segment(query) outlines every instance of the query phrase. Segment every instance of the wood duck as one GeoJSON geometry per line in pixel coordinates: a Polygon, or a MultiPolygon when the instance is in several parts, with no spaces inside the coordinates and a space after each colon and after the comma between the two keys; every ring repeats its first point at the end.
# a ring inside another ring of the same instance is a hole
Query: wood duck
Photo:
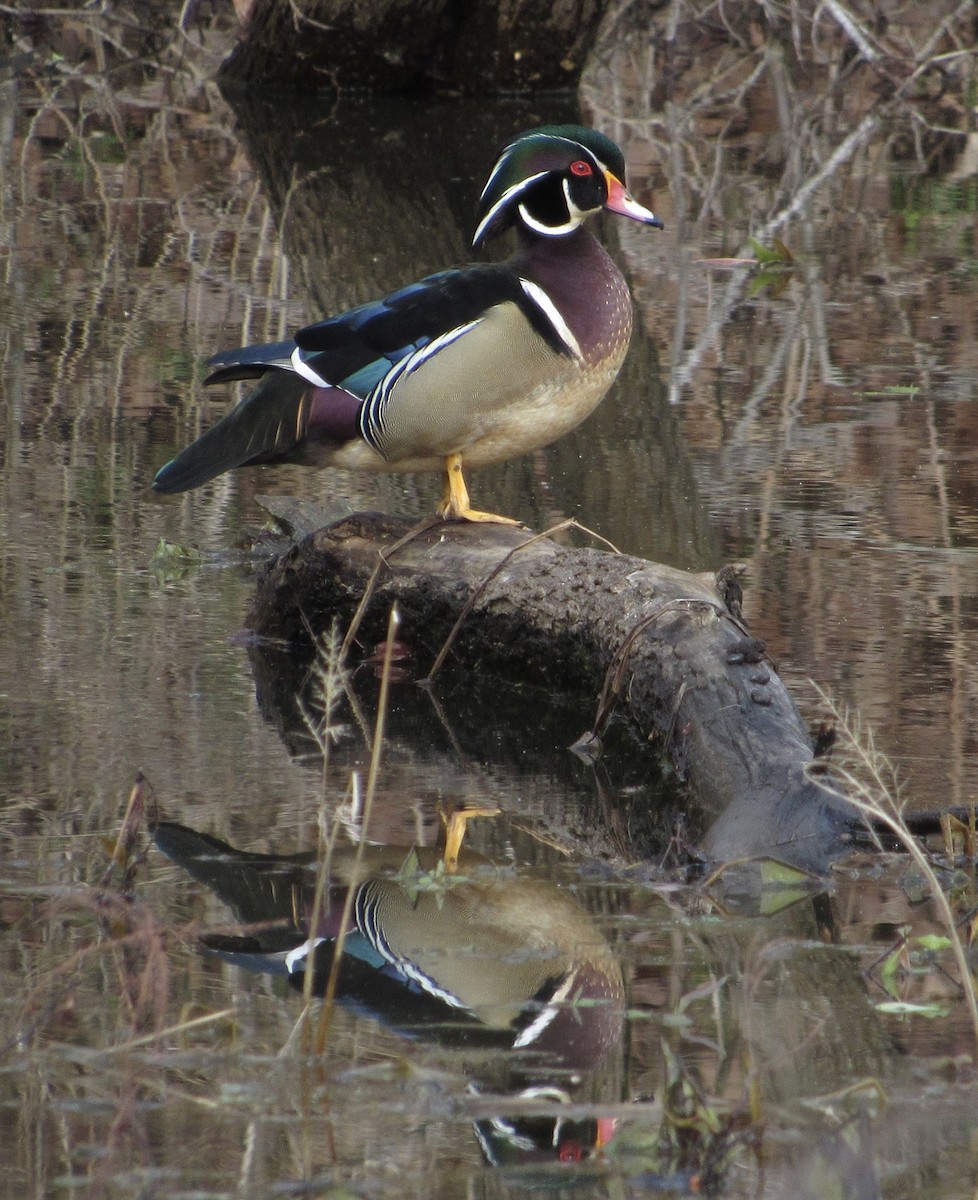
{"type": "Polygon", "coordinates": [[[478,248],[514,226],[519,240],[516,253],[503,264],[470,264],[434,274],[375,301],[301,329],[293,340],[226,351],[210,359],[207,383],[258,378],[258,385],[226,416],[157,472],[153,487],[167,494],[195,487],[230,469],[252,463],[287,461],[375,471],[445,471],[444,489],[438,512],[441,517],[516,522],[472,509],[461,470],[514,458],[552,442],[584,421],[607,392],[623,361],[633,324],[628,286],[611,258],[585,227],[587,219],[604,209],[662,229],[661,220],[634,200],[626,189],[623,153],[607,136],[581,126],[544,126],[515,137],[502,148],[481,195],[473,246],[478,248]]]}
{"type": "Polygon", "coordinates": [[[318,854],[268,855],[243,852],[218,839],[173,822],[160,821],[151,829],[156,846],[219,897],[246,927],[232,933],[204,933],[201,948],[224,961],[252,971],[283,976],[300,992],[310,972],[313,995],[324,996],[333,965],[340,919],[348,891],[353,890],[350,920],[337,977],[337,1002],[407,1037],[476,1052],[466,1069],[471,1093],[512,1094],[520,1101],[517,1114],[507,1114],[505,1101],[497,1113],[474,1121],[475,1135],[490,1165],[570,1164],[585,1160],[614,1134],[615,1118],[566,1115],[566,1102],[621,1038],[624,1026],[624,986],[620,964],[588,913],[561,889],[544,879],[498,873],[487,859],[465,850],[459,854],[466,876],[432,873],[440,858],[437,849],[378,845],[365,846],[358,866],[355,846],[334,847],[318,918],[313,913],[319,862],[318,854]]]}
{"type": "Polygon", "coordinates": [[[620,964],[590,916],[572,897],[545,879],[500,874],[480,855],[462,851],[466,877],[432,874],[440,858],[437,849],[379,845],[365,847],[357,868],[355,847],[336,848],[329,862],[329,876],[318,918],[312,912],[319,864],[317,854],[267,855],[242,852],[215,838],[173,822],[159,822],[152,830],[155,846],[215,893],[248,928],[236,934],[204,934],[203,948],[247,969],[286,976],[301,992],[306,971],[313,971],[313,994],[325,992],[346,894],[354,891],[339,978],[338,999],[411,1037],[425,1036],[443,1044],[507,1049],[562,1075],[594,1067],[623,1034],[624,988],[620,964]]]}

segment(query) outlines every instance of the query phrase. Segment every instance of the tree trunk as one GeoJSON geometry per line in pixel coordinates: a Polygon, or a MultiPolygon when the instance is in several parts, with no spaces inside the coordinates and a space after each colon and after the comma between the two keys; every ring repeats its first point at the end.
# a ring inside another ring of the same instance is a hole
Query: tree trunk
{"type": "Polygon", "coordinates": [[[225,79],[252,84],[261,81],[313,89],[397,91],[422,88],[478,93],[573,88],[576,84],[605,6],[604,0],[492,0],[385,0],[255,0],[248,8],[241,42],[221,70],[225,79]]]}
{"type": "Polygon", "coordinates": [[[855,814],[806,770],[814,757],[809,736],[785,687],[740,618],[736,571],[701,576],[607,551],[565,548],[523,530],[497,525],[437,522],[400,546],[410,523],[373,514],[357,514],[304,537],[271,564],[258,586],[250,623],[259,635],[301,644],[337,619],[348,624],[379,564],[360,637],[366,645],[384,639],[390,604],[397,602],[402,621],[400,636],[412,646],[414,660],[429,670],[455,623],[462,618],[449,652],[480,686],[492,678],[533,684],[553,692],[608,697],[646,739],[655,739],[686,783],[691,805],[707,817],[700,849],[713,861],[766,855],[820,872],[849,844],[855,814]]]}

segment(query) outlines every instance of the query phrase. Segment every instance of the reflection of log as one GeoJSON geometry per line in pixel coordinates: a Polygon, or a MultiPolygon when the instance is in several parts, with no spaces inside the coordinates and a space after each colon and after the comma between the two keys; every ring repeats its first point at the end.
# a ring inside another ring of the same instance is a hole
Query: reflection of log
{"type": "Polygon", "coordinates": [[[250,0],[242,5],[247,17],[243,40],[222,69],[226,77],[251,83],[262,80],[314,88],[401,90],[423,86],[482,93],[547,88],[566,88],[575,86],[604,8],[602,0],[522,0],[516,5],[493,0],[468,0],[462,5],[449,0],[305,0],[300,4],[287,4],[280,0],[250,0]]]}
{"type": "Polygon", "coordinates": [[[456,661],[472,672],[473,689],[494,677],[562,692],[598,696],[609,667],[620,662],[619,707],[645,737],[658,739],[689,786],[691,805],[704,811],[710,825],[701,848],[716,860],[763,853],[818,870],[844,847],[853,815],[804,771],[812,756],[808,735],[784,686],[719,590],[716,579],[602,551],[565,548],[510,527],[438,524],[394,551],[389,548],[408,530],[408,523],[374,515],[356,515],[306,537],[274,562],[258,587],[251,623],[260,635],[301,642],[336,618],[348,622],[384,549],[388,551],[362,631],[366,644],[383,638],[389,607],[396,600],[402,616],[402,636],[413,645],[416,660],[427,669],[467,602],[473,602],[450,649],[456,661]]]}

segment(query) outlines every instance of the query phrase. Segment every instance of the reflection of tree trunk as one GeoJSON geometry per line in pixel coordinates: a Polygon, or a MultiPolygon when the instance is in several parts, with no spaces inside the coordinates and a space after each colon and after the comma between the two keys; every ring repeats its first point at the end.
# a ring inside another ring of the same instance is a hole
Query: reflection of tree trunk
{"type": "Polygon", "coordinates": [[[237,118],[240,135],[282,229],[282,245],[293,264],[292,290],[304,295],[310,320],[373,299],[424,274],[470,258],[478,197],[500,144],[521,130],[540,123],[562,123],[581,119],[573,97],[515,98],[499,105],[471,99],[443,98],[416,102],[399,97],[347,98],[331,107],[319,97],[299,98],[288,104],[272,101],[259,89],[228,87],[225,94],[237,118]]]}
{"type": "Polygon", "coordinates": [[[474,688],[489,675],[565,693],[598,695],[610,665],[620,660],[618,706],[645,737],[658,739],[689,786],[692,803],[712,822],[701,847],[716,860],[763,853],[821,870],[844,845],[852,816],[804,771],[813,756],[808,735],[785,688],[727,602],[715,577],[691,574],[630,557],[592,550],[568,549],[508,527],[438,524],[399,549],[390,549],[408,527],[404,521],[361,514],[310,535],[273,563],[258,589],[251,621],[259,635],[303,643],[309,630],[349,620],[383,551],[387,555],[362,633],[366,645],[383,637],[390,604],[396,601],[416,660],[426,669],[467,603],[472,602],[450,652],[472,675],[474,688]]]}
{"type": "Polygon", "coordinates": [[[226,78],[251,82],[261,80],[316,88],[400,90],[424,86],[478,93],[575,86],[604,8],[604,0],[474,0],[356,0],[251,0],[243,39],[222,69],[226,78]]]}

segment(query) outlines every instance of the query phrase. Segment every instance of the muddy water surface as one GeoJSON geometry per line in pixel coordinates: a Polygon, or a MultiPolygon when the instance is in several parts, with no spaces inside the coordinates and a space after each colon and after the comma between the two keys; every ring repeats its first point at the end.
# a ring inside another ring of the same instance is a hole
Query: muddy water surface
{"type": "MultiPolygon", "coordinates": [[[[438,481],[250,469],[165,501],[148,491],[154,471],[228,402],[201,389],[199,363],[218,348],[265,339],[465,257],[472,210],[494,146],[518,127],[579,117],[578,98],[465,105],[459,102],[231,103],[207,85],[164,105],[159,87],[134,94],[6,80],[0,184],[2,395],[0,678],[0,903],[3,977],[0,1115],[8,1157],[0,1195],[267,1195],[296,1187],[316,1195],[518,1196],[533,1184],[597,1195],[642,1194],[655,1184],[683,1195],[704,1174],[728,1195],[851,1195],[974,1196],[974,1039],[950,966],[927,894],[898,857],[842,864],[827,896],[681,886],[651,863],[584,863],[573,848],[620,803],[656,803],[652,765],[621,746],[598,773],[566,753],[591,708],[454,680],[432,695],[398,682],[368,836],[376,861],[406,868],[406,909],[447,886],[441,914],[468,891],[431,881],[408,851],[436,844],[440,810],[461,801],[505,810],[470,829],[482,926],[435,947],[435,960],[477,960],[480,980],[549,954],[571,928],[565,960],[605,982],[546,1069],[435,1029],[405,1036],[404,995],[386,1005],[354,979],[331,1021],[326,1066],[309,1066],[302,997],[267,960],[200,955],[198,935],[243,919],[292,919],[305,892],[289,872],[286,908],[251,910],[234,883],[145,844],[130,900],[97,888],[137,769],[144,772],[163,817],[243,850],[286,856],[317,847],[321,816],[338,818],[342,859],[363,829],[350,777],[365,778],[377,680],[362,674],[325,778],[316,746],[258,698],[246,619],[254,572],[241,532],[264,520],[254,497],[270,492],[411,514],[430,510],[438,481]],[[511,1099],[530,1082],[564,1090],[566,1118],[554,1119],[550,1094],[511,1099]],[[160,540],[202,551],[205,561],[155,555],[160,540]],[[602,1119],[619,1121],[615,1140],[595,1159],[602,1119]]],[[[535,456],[472,476],[476,502],[543,528],[571,515],[625,551],[704,571],[736,559],[747,563],[745,611],[814,724],[825,713],[808,680],[860,714],[918,808],[969,802],[975,793],[978,308],[977,180],[953,160],[930,170],[894,152],[891,128],[868,128],[817,187],[801,191],[858,120],[815,152],[806,140],[804,96],[781,116],[806,152],[774,164],[761,151],[778,131],[748,131],[724,150],[621,82],[642,72],[634,53],[624,66],[597,60],[582,96],[586,116],[623,142],[636,194],[667,218],[664,234],[607,221],[600,232],[631,278],[639,327],[621,381],[588,426],[535,456]],[[750,239],[789,251],[761,270],[750,239]]]]}

